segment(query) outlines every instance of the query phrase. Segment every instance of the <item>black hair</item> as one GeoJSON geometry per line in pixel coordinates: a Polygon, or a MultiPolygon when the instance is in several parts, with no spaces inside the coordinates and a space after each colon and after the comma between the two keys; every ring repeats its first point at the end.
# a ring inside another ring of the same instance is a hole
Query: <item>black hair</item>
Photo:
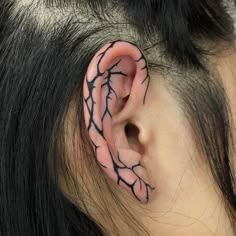
{"type": "MultiPolygon", "coordinates": [[[[98,49],[107,42],[119,39],[131,41],[139,46],[147,55],[151,69],[160,71],[166,75],[166,80],[178,98],[180,105],[184,111],[209,164],[213,176],[223,195],[235,232],[236,208],[235,178],[229,154],[231,136],[230,123],[230,111],[222,82],[218,75],[214,72],[206,58],[222,45],[233,45],[235,39],[233,22],[227,11],[226,6],[222,0],[144,0],[140,1],[124,0],[33,0],[32,3],[25,1],[1,0],[0,5],[0,201],[0,234],[6,236],[25,235],[63,236],[80,235],[105,235],[105,230],[89,214],[73,203],[63,194],[58,185],[57,173],[59,162],[63,165],[65,140],[64,136],[65,118],[71,99],[76,98],[76,110],[75,127],[81,126],[82,153],[89,152],[90,147],[87,141],[82,108],[82,87],[84,76],[90,61],[98,49]],[[154,57],[148,56],[154,48],[157,53],[154,57]]],[[[138,236],[141,229],[137,227],[136,231],[138,236]]],[[[79,186],[79,191],[83,192],[83,186],[79,186]]],[[[109,214],[109,208],[103,211],[109,214]]]]}

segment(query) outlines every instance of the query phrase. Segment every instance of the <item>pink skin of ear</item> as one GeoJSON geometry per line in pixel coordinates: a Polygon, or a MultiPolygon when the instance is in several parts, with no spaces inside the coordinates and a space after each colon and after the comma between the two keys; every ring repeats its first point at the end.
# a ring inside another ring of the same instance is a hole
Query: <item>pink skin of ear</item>
{"type": "Polygon", "coordinates": [[[147,63],[143,54],[136,46],[128,42],[122,41],[115,41],[105,46],[95,55],[90,64],[84,82],[84,109],[85,121],[97,160],[100,165],[108,176],[120,186],[127,190],[139,201],[145,203],[149,201],[154,189],[148,182],[148,179],[141,176],[143,166],[141,164],[141,155],[131,149],[124,149],[116,147],[112,131],[112,117],[123,108],[122,99],[129,95],[129,101],[137,103],[144,104],[150,80],[147,63]],[[138,91],[139,93],[136,97],[134,92],[138,91]]]}

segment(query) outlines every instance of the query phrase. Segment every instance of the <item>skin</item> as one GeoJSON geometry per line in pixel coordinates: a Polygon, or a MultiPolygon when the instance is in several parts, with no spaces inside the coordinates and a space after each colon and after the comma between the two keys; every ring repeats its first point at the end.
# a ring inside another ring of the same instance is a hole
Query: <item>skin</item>
{"type": "MultiPolygon", "coordinates": [[[[120,200],[140,221],[150,232],[154,236],[196,236],[200,235],[207,236],[213,235],[218,236],[226,235],[233,236],[233,233],[229,218],[224,207],[224,201],[214,182],[203,156],[198,152],[186,119],[176,100],[167,88],[161,74],[149,71],[150,79],[149,83],[140,88],[136,86],[146,78],[144,74],[131,70],[139,68],[134,66],[137,61],[131,61],[114,52],[100,68],[109,68],[117,63],[119,73],[123,83],[113,82],[114,91],[110,90],[113,103],[101,103],[106,100],[96,100],[101,102],[100,107],[107,114],[96,111],[93,114],[91,103],[87,103],[90,95],[88,83],[95,79],[98,62],[95,58],[89,66],[84,85],[85,119],[89,137],[93,143],[95,156],[103,172],[95,173],[97,182],[103,181],[103,177],[107,180],[114,192],[119,196],[120,200]],[[144,190],[134,194],[132,187],[123,180],[130,178],[130,173],[122,175],[117,172],[116,165],[121,165],[117,168],[125,168],[130,172],[135,173],[136,179],[146,184],[144,190]],[[121,157],[113,157],[109,149],[114,150],[126,157],[133,153],[139,153],[138,157],[134,157],[129,164],[135,166],[138,162],[142,168],[137,172],[122,161],[128,160],[121,157]],[[91,116],[98,124],[107,123],[103,127],[108,130],[101,134],[100,129],[91,128],[91,116]],[[124,127],[131,122],[139,130],[138,134],[131,129],[128,133],[124,133],[124,127]],[[106,149],[99,154],[96,150],[98,146],[106,149]],[[148,188],[152,189],[148,198],[146,194],[148,188]],[[124,80],[131,78],[131,82],[126,84],[124,80]],[[120,60],[126,61],[119,67],[120,60]],[[106,112],[108,107],[110,113],[106,112]],[[131,65],[126,68],[127,64],[131,65]]],[[[218,69],[223,81],[232,111],[232,116],[234,123],[236,120],[236,84],[235,79],[236,69],[236,54],[232,51],[228,51],[215,57],[209,58],[214,66],[218,69]]],[[[114,201],[105,185],[100,184],[100,191],[94,187],[94,183],[88,181],[82,182],[78,176],[77,180],[80,186],[86,184],[88,190],[97,204],[102,201],[101,196],[114,211],[113,218],[124,235],[135,235],[118,217],[114,201]]],[[[102,214],[97,207],[92,206],[88,199],[88,210],[95,220],[107,229],[108,235],[115,235],[107,223],[106,216],[101,217],[102,214]]],[[[94,98],[107,98],[110,89],[101,89],[94,92],[94,98]]],[[[77,197],[61,183],[62,189],[72,201],[79,204],[77,197]]],[[[125,49],[127,55],[132,57],[134,48],[132,44],[125,49]]],[[[79,173],[83,171],[87,177],[91,175],[89,170],[83,170],[76,166],[75,171],[79,173]]],[[[73,112],[73,101],[68,113],[69,118],[73,112]]],[[[99,83],[103,85],[106,81],[104,76],[99,83]]],[[[67,129],[72,126],[68,117],[67,129]]],[[[232,160],[235,160],[235,153],[232,153],[232,160]]],[[[78,146],[81,141],[78,134],[78,146]]],[[[81,155],[79,161],[83,162],[81,155]]],[[[232,162],[235,167],[235,161],[232,162]]],[[[104,48],[100,51],[104,52],[104,48]]]]}

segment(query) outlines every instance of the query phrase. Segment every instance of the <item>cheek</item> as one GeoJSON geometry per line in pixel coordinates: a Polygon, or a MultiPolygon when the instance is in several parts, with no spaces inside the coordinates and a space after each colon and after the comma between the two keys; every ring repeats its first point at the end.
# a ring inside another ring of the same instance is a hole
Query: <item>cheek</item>
{"type": "Polygon", "coordinates": [[[149,168],[155,181],[156,191],[155,200],[149,204],[149,210],[156,209],[152,216],[157,219],[159,223],[155,230],[161,234],[162,230],[167,229],[172,232],[171,236],[184,235],[210,235],[209,230],[204,225],[206,221],[214,229],[218,214],[213,215],[218,205],[218,211],[222,211],[223,207],[219,204],[220,200],[215,190],[215,186],[206,163],[204,163],[205,157],[201,157],[196,148],[196,146],[191,134],[188,130],[187,126],[187,122],[182,115],[168,97],[163,96],[158,99],[162,102],[151,107],[152,113],[149,113],[149,122],[150,126],[153,130],[152,136],[152,140],[149,144],[147,152],[150,159],[149,168]],[[164,106],[160,103],[169,104],[168,106],[164,106]]]}
{"type": "Polygon", "coordinates": [[[174,124],[170,118],[159,117],[157,122],[159,125],[155,135],[154,136],[154,140],[149,150],[152,156],[153,164],[152,169],[152,173],[155,173],[155,177],[157,189],[157,208],[161,211],[166,211],[170,209],[181,210],[182,213],[198,215],[198,211],[205,206],[203,202],[205,197],[202,193],[209,183],[209,181],[206,181],[207,177],[206,172],[207,172],[205,164],[197,162],[200,158],[195,149],[191,137],[180,124],[174,124]],[[198,202],[198,206],[195,210],[196,202],[198,202]]]}
{"type": "Polygon", "coordinates": [[[152,168],[151,170],[154,175],[155,172],[155,185],[157,189],[155,199],[150,205],[150,209],[155,209],[155,213],[151,216],[159,221],[159,223],[155,225],[157,231],[162,235],[161,232],[168,230],[169,234],[165,234],[163,235],[178,236],[190,235],[194,236],[203,235],[209,236],[209,228],[205,226],[205,222],[211,228],[215,230],[216,223],[220,213],[224,211],[220,203],[220,200],[215,190],[214,184],[211,180],[209,172],[206,165],[201,160],[202,158],[198,155],[190,138],[188,135],[181,134],[177,135],[172,132],[163,131],[161,136],[155,138],[156,142],[153,142],[152,154],[153,162],[152,168]]]}

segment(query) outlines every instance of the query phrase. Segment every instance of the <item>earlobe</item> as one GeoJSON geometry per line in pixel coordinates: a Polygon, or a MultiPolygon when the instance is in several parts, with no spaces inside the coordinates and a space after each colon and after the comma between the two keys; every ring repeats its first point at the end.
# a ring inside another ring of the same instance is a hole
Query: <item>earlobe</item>
{"type": "Polygon", "coordinates": [[[150,184],[147,172],[142,164],[142,155],[137,151],[130,147],[127,140],[122,139],[124,143],[123,148],[117,145],[113,127],[113,118],[118,116],[123,117],[118,125],[122,137],[124,137],[125,131],[124,126],[120,123],[125,123],[131,117],[133,113],[132,109],[140,106],[144,106],[148,90],[150,79],[147,63],[143,54],[136,46],[128,42],[122,41],[115,41],[104,46],[94,57],[89,66],[84,82],[84,109],[85,121],[97,160],[108,176],[120,186],[127,190],[135,196],[135,198],[142,202],[147,202],[150,198],[151,194],[154,189],[150,184]]]}

